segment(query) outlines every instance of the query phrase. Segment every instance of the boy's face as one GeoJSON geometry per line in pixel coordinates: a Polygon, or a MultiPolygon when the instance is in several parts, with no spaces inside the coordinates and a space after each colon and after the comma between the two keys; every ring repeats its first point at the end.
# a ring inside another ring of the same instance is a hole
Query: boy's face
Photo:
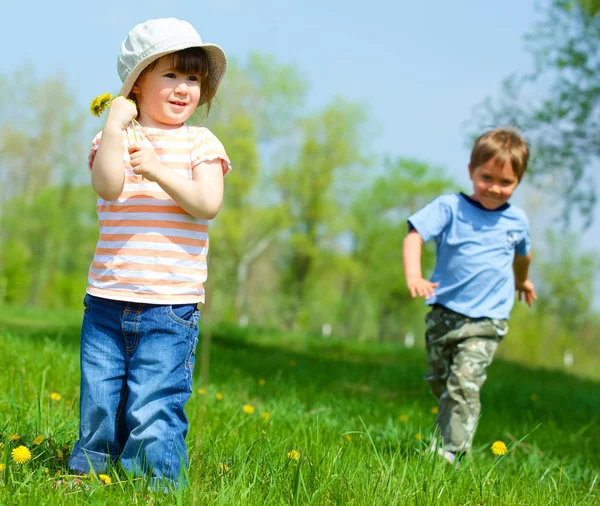
{"type": "Polygon", "coordinates": [[[185,75],[171,67],[170,57],[161,57],[154,69],[143,72],[131,91],[136,95],[138,112],[137,120],[142,126],[162,128],[178,128],[193,114],[197,107],[200,99],[201,89],[200,76],[195,74],[185,75]]]}
{"type": "Polygon", "coordinates": [[[484,207],[491,210],[496,209],[506,203],[511,197],[519,182],[510,162],[506,162],[503,166],[498,166],[494,158],[484,164],[474,168],[469,167],[470,177],[473,182],[473,193],[472,198],[477,201],[484,207]]]}

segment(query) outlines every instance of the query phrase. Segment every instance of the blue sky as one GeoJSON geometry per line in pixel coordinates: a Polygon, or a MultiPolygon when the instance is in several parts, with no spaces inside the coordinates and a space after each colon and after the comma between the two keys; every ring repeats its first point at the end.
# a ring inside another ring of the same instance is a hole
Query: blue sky
{"type": "MultiPolygon", "coordinates": [[[[408,2],[404,0],[277,0],[156,1],[133,2],[109,0],[101,2],[64,1],[50,2],[32,0],[25,4],[9,1],[2,9],[4,21],[0,41],[4,49],[1,67],[2,75],[27,62],[33,63],[38,78],[62,71],[83,107],[98,93],[118,90],[120,83],[116,70],[116,58],[122,41],[133,26],[150,18],[172,16],[187,20],[195,26],[205,41],[219,44],[228,55],[243,60],[251,50],[274,55],[279,62],[296,65],[309,84],[309,106],[317,110],[338,95],[363,103],[370,115],[375,134],[372,145],[378,153],[416,158],[446,168],[466,190],[469,186],[466,168],[469,154],[465,135],[473,108],[487,96],[498,95],[502,79],[514,72],[523,73],[531,69],[532,59],[526,51],[523,36],[542,17],[536,9],[537,0],[505,0],[501,2],[483,2],[479,0],[408,2]]],[[[585,248],[593,247],[591,238],[600,235],[600,209],[596,209],[596,225],[582,241],[585,248]]]]}

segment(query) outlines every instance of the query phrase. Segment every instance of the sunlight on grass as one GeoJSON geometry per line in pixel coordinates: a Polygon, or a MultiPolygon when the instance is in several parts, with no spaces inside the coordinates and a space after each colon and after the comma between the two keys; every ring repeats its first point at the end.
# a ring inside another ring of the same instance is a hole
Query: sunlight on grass
{"type": "Polygon", "coordinates": [[[437,413],[422,377],[426,360],[421,350],[395,352],[370,350],[363,361],[356,346],[346,361],[343,345],[301,352],[271,345],[266,348],[248,339],[244,346],[213,342],[209,383],[201,386],[197,380],[187,411],[190,422],[188,441],[190,461],[189,488],[165,495],[152,490],[146,480],[130,478],[117,465],[104,475],[74,476],[65,466],[77,434],[78,355],[77,328],[64,328],[60,333],[43,335],[36,326],[31,332],[0,331],[0,368],[3,386],[0,393],[0,504],[257,504],[338,504],[342,505],[405,504],[591,504],[599,503],[600,443],[594,432],[600,410],[600,384],[530,369],[499,361],[489,368],[489,383],[483,388],[483,413],[472,454],[453,467],[430,451],[432,423],[437,413]]]}

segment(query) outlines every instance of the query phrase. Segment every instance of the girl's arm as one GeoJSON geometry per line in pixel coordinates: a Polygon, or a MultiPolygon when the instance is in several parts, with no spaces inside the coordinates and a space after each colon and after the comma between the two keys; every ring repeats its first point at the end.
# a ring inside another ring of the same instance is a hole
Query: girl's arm
{"type": "Polygon", "coordinates": [[[411,230],[407,235],[403,242],[403,262],[406,282],[412,297],[420,296],[428,299],[435,294],[434,289],[438,287],[439,283],[432,283],[422,277],[421,262],[421,253],[423,240],[419,233],[415,230],[411,230]]]}
{"type": "Polygon", "coordinates": [[[123,153],[123,132],[137,114],[136,105],[122,97],[117,97],[111,104],[105,125],[103,129],[101,141],[94,159],[92,170],[92,185],[97,194],[105,200],[110,201],[115,200],[122,193],[125,179],[123,153]]]}
{"type": "Polygon", "coordinates": [[[192,180],[180,175],[161,164],[152,148],[134,143],[129,149],[131,163],[134,173],[144,176],[147,180],[155,182],[190,215],[198,218],[210,220],[216,216],[222,204],[224,191],[223,170],[219,159],[202,162],[194,168],[192,180]]]}

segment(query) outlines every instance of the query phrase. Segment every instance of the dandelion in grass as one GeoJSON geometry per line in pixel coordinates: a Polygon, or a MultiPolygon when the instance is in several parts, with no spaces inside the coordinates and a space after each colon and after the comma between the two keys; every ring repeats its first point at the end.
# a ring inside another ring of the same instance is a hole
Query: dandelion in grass
{"type": "Polygon", "coordinates": [[[293,449],[291,451],[287,453],[287,455],[288,459],[298,461],[300,457],[300,453],[297,450],[293,449]]]}
{"type": "Polygon", "coordinates": [[[258,382],[259,386],[265,386],[266,382],[264,379],[259,379],[258,382]]]}
{"type": "Polygon", "coordinates": [[[439,411],[439,408],[436,406],[435,406],[431,408],[431,413],[435,415],[437,415],[439,411]]]}
{"type": "Polygon", "coordinates": [[[507,447],[505,443],[501,441],[496,441],[491,445],[491,450],[494,455],[505,455],[508,451],[507,447]]]}
{"type": "Polygon", "coordinates": [[[206,390],[203,388],[199,388],[197,391],[198,394],[202,396],[206,394],[206,390]]]}
{"type": "Polygon", "coordinates": [[[11,455],[14,462],[18,464],[24,464],[31,460],[32,455],[29,449],[25,446],[21,445],[12,450],[11,455]]]}
{"type": "Polygon", "coordinates": [[[219,470],[219,474],[223,474],[224,473],[228,474],[229,473],[231,469],[230,466],[225,463],[219,463],[218,468],[219,470]]]}
{"type": "Polygon", "coordinates": [[[20,440],[21,438],[22,437],[18,434],[9,434],[8,438],[10,442],[15,442],[20,440]]]}
{"type": "Polygon", "coordinates": [[[99,474],[98,477],[104,484],[108,485],[112,483],[112,481],[111,477],[105,474],[99,474]]]}
{"type": "Polygon", "coordinates": [[[60,450],[56,450],[56,453],[59,460],[63,460],[64,459],[64,455],[62,451],[60,450]]]}
{"type": "Polygon", "coordinates": [[[346,441],[351,442],[352,440],[352,439],[351,435],[347,434],[344,434],[343,436],[346,441]]]}
{"type": "Polygon", "coordinates": [[[242,409],[245,414],[253,414],[255,411],[254,407],[248,404],[247,404],[243,406],[242,409]]]}
{"type": "Polygon", "coordinates": [[[6,465],[2,463],[0,463],[0,471],[2,471],[6,469],[6,465]]]}
{"type": "Polygon", "coordinates": [[[62,397],[59,393],[55,392],[54,392],[50,394],[50,399],[54,401],[60,401],[62,397]]]}
{"type": "Polygon", "coordinates": [[[224,395],[222,393],[218,392],[219,393],[216,393],[215,397],[217,401],[222,401],[224,399],[224,395]]]}
{"type": "Polygon", "coordinates": [[[267,412],[262,412],[261,414],[261,418],[266,421],[268,421],[270,417],[270,414],[267,412]]]}
{"type": "Polygon", "coordinates": [[[423,440],[424,438],[424,436],[422,434],[418,433],[415,435],[415,439],[419,440],[423,440]]]}
{"type": "Polygon", "coordinates": [[[408,419],[409,418],[408,415],[404,414],[399,416],[399,421],[402,422],[406,422],[408,419]]]}
{"type": "Polygon", "coordinates": [[[34,438],[33,443],[33,444],[37,446],[41,444],[45,439],[44,436],[40,435],[34,438]]]}

